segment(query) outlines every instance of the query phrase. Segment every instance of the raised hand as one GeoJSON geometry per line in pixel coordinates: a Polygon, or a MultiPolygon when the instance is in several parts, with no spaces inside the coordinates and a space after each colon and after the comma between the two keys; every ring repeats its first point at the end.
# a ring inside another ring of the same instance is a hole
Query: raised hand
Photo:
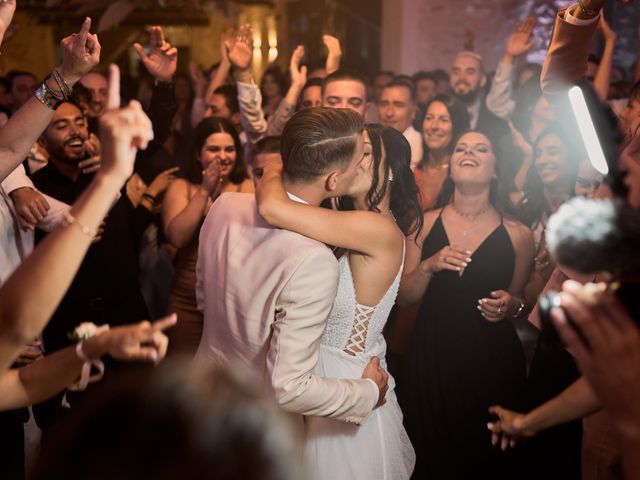
{"type": "Polygon", "coordinates": [[[253,35],[251,25],[247,24],[241,26],[233,40],[229,38],[224,42],[229,60],[234,69],[242,71],[250,69],[250,66],[253,54],[253,35]]]}
{"type": "Polygon", "coordinates": [[[525,54],[536,44],[535,40],[531,38],[535,24],[535,17],[528,17],[522,22],[517,22],[508,40],[506,48],[505,55],[515,58],[525,54]]]}
{"type": "Polygon", "coordinates": [[[223,181],[224,180],[220,174],[220,166],[218,161],[212,161],[206,169],[202,171],[202,177],[201,188],[210,196],[215,196],[216,193],[219,193],[220,188],[223,181]]]}
{"type": "Polygon", "coordinates": [[[110,68],[108,95],[105,114],[101,116],[99,126],[102,145],[102,159],[103,163],[100,172],[106,175],[115,175],[118,180],[123,183],[132,175],[137,149],[145,149],[154,136],[151,122],[142,109],[141,104],[133,99],[126,108],[119,108],[120,102],[120,73],[118,67],[112,64],[110,68]]]}
{"type": "Polygon", "coordinates": [[[189,65],[189,75],[197,98],[203,98],[207,87],[208,81],[204,74],[200,68],[196,63],[192,61],[189,65]]]}
{"type": "Polygon", "coordinates": [[[291,58],[290,63],[290,72],[292,85],[296,85],[297,87],[302,88],[306,84],[307,78],[307,67],[305,66],[300,67],[300,63],[305,53],[304,46],[298,45],[294,51],[291,58]]]}
{"type": "Polygon", "coordinates": [[[510,130],[513,143],[516,148],[522,152],[526,160],[531,160],[533,157],[533,149],[532,145],[528,142],[522,134],[513,124],[511,120],[509,120],[508,125],[510,130]]]}
{"type": "Polygon", "coordinates": [[[611,43],[611,42],[615,43],[617,39],[617,34],[610,26],[606,20],[603,13],[601,13],[600,18],[598,24],[598,29],[606,43],[611,43]]]}
{"type": "Polygon", "coordinates": [[[14,15],[16,7],[16,0],[5,0],[0,2],[0,41],[5,35],[8,30],[14,15]]]}
{"type": "Polygon", "coordinates": [[[157,175],[146,189],[145,193],[155,198],[166,190],[176,177],[175,175],[178,171],[180,167],[173,167],[168,169],[167,169],[157,175]]]}
{"type": "Polygon", "coordinates": [[[135,43],[133,46],[147,70],[156,80],[161,81],[168,82],[172,80],[177,68],[178,50],[165,40],[161,26],[153,26],[149,32],[149,53],[146,53],[141,44],[135,43]]]}
{"type": "Polygon", "coordinates": [[[88,16],[83,23],[79,33],[68,36],[62,39],[60,43],[62,55],[62,64],[60,67],[60,73],[66,83],[70,86],[74,85],[83,76],[90,71],[99,63],[100,59],[101,46],[98,40],[98,36],[89,32],[91,25],[91,20],[88,16]]]}
{"type": "Polygon", "coordinates": [[[342,55],[341,45],[339,39],[333,36],[329,35],[322,35],[323,42],[328,49],[328,53],[325,67],[329,75],[334,72],[340,68],[340,63],[342,55]]]}
{"type": "Polygon", "coordinates": [[[24,230],[35,230],[36,225],[45,218],[50,207],[50,205],[41,193],[29,187],[24,187],[13,191],[9,194],[14,204],[14,207],[17,214],[20,227],[24,230]]]}
{"type": "Polygon", "coordinates": [[[379,391],[379,398],[376,407],[383,405],[386,401],[385,397],[388,389],[388,374],[380,365],[380,361],[378,357],[373,357],[365,368],[362,377],[364,379],[368,378],[374,381],[378,387],[379,391]]]}

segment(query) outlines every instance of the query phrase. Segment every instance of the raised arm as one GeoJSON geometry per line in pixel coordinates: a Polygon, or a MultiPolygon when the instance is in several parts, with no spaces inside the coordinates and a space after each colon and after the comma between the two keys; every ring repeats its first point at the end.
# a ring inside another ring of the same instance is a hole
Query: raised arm
{"type": "MultiPolygon", "coordinates": [[[[583,79],[586,73],[590,44],[597,27],[597,16],[591,16],[583,13],[579,6],[575,4],[559,12],[556,18],[548,53],[544,63],[541,78],[541,85],[543,93],[551,105],[561,104],[564,100],[569,87],[583,79]],[[573,18],[587,23],[577,24],[568,21],[573,18]]],[[[584,7],[599,13],[605,0],[583,0],[584,7]]]]}
{"type": "Polygon", "coordinates": [[[221,35],[220,42],[220,49],[221,59],[218,68],[213,72],[206,90],[204,98],[206,106],[210,101],[212,96],[217,88],[224,85],[230,73],[232,66],[229,56],[229,50],[234,44],[237,33],[234,29],[229,29],[221,35]]]}
{"type": "Polygon", "coordinates": [[[145,148],[152,137],[151,125],[138,102],[132,102],[126,109],[115,109],[119,104],[119,73],[116,66],[112,66],[108,105],[110,110],[100,118],[100,131],[103,144],[103,163],[93,182],[73,206],[66,220],[66,225],[50,233],[11,276],[0,289],[0,371],[4,371],[11,363],[22,347],[41,332],[71,283],[103,219],[126,180],[132,173],[137,148],[145,148]]]}
{"type": "MultiPolygon", "coordinates": [[[[0,182],[10,173],[27,157],[28,152],[49,124],[53,116],[54,110],[46,106],[39,100],[34,95],[17,111],[0,131],[0,182]]],[[[100,46],[97,36],[90,33],[91,21],[88,17],[84,22],[79,33],[66,37],[61,41],[62,63],[58,70],[60,75],[70,89],[81,77],[99,63],[100,55],[100,46]]],[[[61,96],[60,88],[54,78],[50,77],[45,81],[49,89],[61,96]]]]}
{"type": "MultiPolygon", "coordinates": [[[[23,368],[6,370],[0,374],[0,390],[3,394],[0,398],[0,411],[25,407],[47,400],[64,389],[79,377],[84,361],[79,358],[74,345],[48,355],[23,368]]],[[[176,315],[171,315],[152,324],[146,321],[136,324],[117,327],[83,341],[82,352],[92,361],[108,354],[115,359],[123,361],[147,361],[157,363],[165,356],[169,339],[161,332],[176,323],[176,315]]]]}
{"type": "Polygon", "coordinates": [[[281,135],[285,125],[295,112],[296,107],[301,92],[307,80],[307,66],[300,67],[301,60],[304,55],[304,47],[299,45],[295,49],[290,61],[290,68],[291,84],[285,96],[281,101],[274,114],[269,118],[267,129],[266,136],[277,136],[281,135]]]}
{"type": "Polygon", "coordinates": [[[594,79],[593,87],[601,102],[606,102],[609,94],[611,73],[613,65],[613,58],[617,37],[616,33],[606,21],[602,13],[598,23],[598,28],[605,42],[604,50],[602,56],[601,61],[594,79]]]}
{"type": "Polygon", "coordinates": [[[16,6],[16,0],[5,0],[0,3],[0,44],[1,44],[8,29],[11,23],[15,12],[16,6]]]}
{"type": "Polygon", "coordinates": [[[325,68],[326,68],[327,74],[331,74],[339,69],[342,55],[341,45],[339,39],[333,36],[329,35],[323,35],[323,42],[328,50],[325,68]]]}
{"type": "Polygon", "coordinates": [[[272,162],[265,168],[263,177],[257,186],[256,199],[260,215],[271,225],[293,231],[327,244],[373,256],[378,256],[390,250],[401,247],[402,235],[393,222],[374,212],[364,211],[337,211],[309,205],[290,200],[285,190],[281,174],[281,165],[272,162]]]}
{"type": "Polygon", "coordinates": [[[498,66],[488,94],[486,100],[488,108],[496,115],[501,118],[505,119],[511,115],[515,108],[515,100],[513,96],[513,72],[516,61],[523,56],[535,45],[535,41],[531,39],[532,32],[535,25],[535,18],[529,17],[522,22],[517,22],[507,42],[504,54],[498,66]]]}

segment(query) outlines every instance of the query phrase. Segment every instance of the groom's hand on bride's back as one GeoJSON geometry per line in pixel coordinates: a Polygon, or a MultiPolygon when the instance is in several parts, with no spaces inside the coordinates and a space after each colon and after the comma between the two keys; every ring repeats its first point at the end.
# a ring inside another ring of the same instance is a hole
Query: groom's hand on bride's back
{"type": "Polygon", "coordinates": [[[376,407],[383,405],[386,401],[385,396],[388,389],[388,374],[380,365],[380,361],[378,357],[372,357],[369,363],[364,370],[362,378],[367,378],[373,380],[379,388],[379,398],[376,407]]]}

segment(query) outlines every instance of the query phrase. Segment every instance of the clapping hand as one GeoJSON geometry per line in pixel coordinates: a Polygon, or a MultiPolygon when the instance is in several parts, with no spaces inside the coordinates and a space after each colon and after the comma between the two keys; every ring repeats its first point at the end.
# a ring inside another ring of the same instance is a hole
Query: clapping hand
{"type": "Polygon", "coordinates": [[[60,73],[64,80],[70,87],[99,63],[100,59],[101,46],[98,40],[98,36],[89,32],[91,25],[91,20],[88,16],[83,23],[80,32],[63,38],[60,43],[62,54],[62,64],[60,67],[60,73]]]}
{"type": "Polygon", "coordinates": [[[137,149],[145,149],[154,136],[151,122],[143,110],[139,102],[132,100],[125,108],[119,108],[120,102],[120,73],[118,67],[112,64],[110,68],[108,96],[105,114],[101,116],[99,126],[102,145],[102,167],[100,171],[106,175],[115,175],[118,180],[123,183],[132,175],[137,149]]]}
{"type": "Polygon", "coordinates": [[[251,25],[247,24],[241,26],[234,38],[229,38],[225,39],[224,44],[226,48],[228,57],[234,69],[240,71],[245,71],[249,69],[253,54],[253,35],[251,25]]]}
{"type": "Polygon", "coordinates": [[[300,63],[305,53],[304,46],[298,45],[294,51],[291,58],[290,65],[290,72],[292,84],[300,88],[304,87],[306,83],[307,79],[307,67],[305,66],[300,67],[300,63]]]}
{"type": "Polygon", "coordinates": [[[327,71],[327,74],[331,74],[340,68],[340,64],[342,53],[340,42],[336,37],[329,35],[322,35],[323,42],[328,49],[328,53],[325,67],[327,71]]]}
{"type": "Polygon", "coordinates": [[[132,46],[136,51],[148,72],[158,81],[168,82],[172,80],[177,68],[178,50],[165,40],[161,26],[155,26],[150,29],[149,36],[149,53],[146,53],[141,44],[136,43],[132,46]]]}
{"type": "Polygon", "coordinates": [[[535,17],[528,17],[522,22],[517,22],[508,40],[506,48],[505,55],[515,58],[525,54],[536,45],[536,40],[531,38],[535,24],[535,17]]]}
{"type": "Polygon", "coordinates": [[[220,166],[218,161],[212,161],[205,170],[202,171],[202,177],[201,188],[211,197],[217,196],[220,192],[223,180],[224,180],[220,173],[220,166]]]}

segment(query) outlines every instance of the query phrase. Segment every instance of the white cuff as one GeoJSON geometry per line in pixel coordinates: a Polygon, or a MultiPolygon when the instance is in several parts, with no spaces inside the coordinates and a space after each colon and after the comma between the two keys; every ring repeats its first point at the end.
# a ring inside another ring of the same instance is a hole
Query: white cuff
{"type": "Polygon", "coordinates": [[[577,3],[568,7],[565,11],[564,20],[568,23],[577,26],[585,26],[590,25],[597,22],[600,17],[600,13],[595,17],[591,19],[580,19],[572,15],[571,13],[578,4],[577,3]]]}

